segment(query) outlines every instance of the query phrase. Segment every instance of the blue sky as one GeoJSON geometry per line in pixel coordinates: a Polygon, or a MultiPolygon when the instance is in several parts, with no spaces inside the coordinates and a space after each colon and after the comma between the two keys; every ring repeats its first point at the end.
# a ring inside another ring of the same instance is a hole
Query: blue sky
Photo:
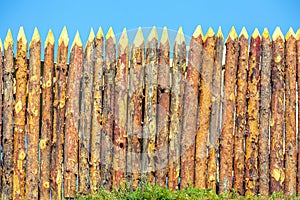
{"type": "Polygon", "coordinates": [[[56,40],[65,24],[66,24],[71,43],[78,28],[84,44],[86,41],[91,27],[97,30],[100,25],[106,33],[111,25],[116,34],[120,34],[125,26],[129,30],[139,27],[150,27],[154,25],[158,27],[166,26],[170,29],[177,30],[181,25],[186,36],[191,36],[198,23],[202,26],[204,33],[211,25],[216,32],[219,25],[222,27],[225,38],[233,24],[239,33],[244,25],[251,34],[256,26],[261,31],[267,26],[272,34],[276,26],[280,26],[284,34],[285,34],[289,27],[293,27],[296,32],[300,25],[300,0],[254,0],[250,1],[240,0],[229,1],[223,0],[208,0],[204,1],[196,0],[175,1],[153,0],[136,0],[132,1],[126,0],[119,1],[81,0],[20,0],[16,1],[10,0],[1,0],[0,25],[0,36],[3,41],[9,28],[11,28],[14,37],[16,40],[19,27],[24,26],[27,39],[31,39],[34,27],[38,27],[42,40],[46,37],[49,27],[53,30],[56,40]]]}

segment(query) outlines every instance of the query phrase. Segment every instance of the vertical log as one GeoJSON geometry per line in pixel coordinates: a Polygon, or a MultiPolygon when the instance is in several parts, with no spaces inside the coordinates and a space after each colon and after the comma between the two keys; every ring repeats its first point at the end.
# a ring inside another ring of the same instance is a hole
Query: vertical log
{"type": "Polygon", "coordinates": [[[215,47],[215,34],[211,27],[209,28],[203,41],[202,66],[201,73],[200,88],[200,92],[198,114],[198,124],[196,136],[196,142],[195,177],[195,186],[202,189],[206,189],[207,177],[207,139],[209,135],[210,114],[211,106],[211,100],[212,94],[211,96],[212,84],[212,76],[214,61],[215,51],[214,53],[215,47]]]}
{"type": "Polygon", "coordinates": [[[257,192],[258,182],[258,145],[259,123],[259,102],[260,64],[260,58],[261,40],[260,35],[257,28],[256,28],[251,36],[249,58],[248,82],[247,89],[248,102],[247,115],[247,122],[246,120],[247,131],[245,145],[246,154],[245,157],[245,185],[246,195],[255,195],[257,192]]]}
{"type": "Polygon", "coordinates": [[[261,78],[260,95],[261,99],[260,108],[260,117],[259,140],[259,159],[258,157],[259,163],[259,194],[263,195],[263,196],[267,197],[269,193],[269,124],[270,116],[271,110],[270,112],[271,94],[271,72],[272,50],[272,45],[269,33],[267,29],[265,28],[262,35],[261,64],[261,78]]]}
{"type": "Polygon", "coordinates": [[[131,178],[133,188],[137,187],[141,172],[141,163],[142,141],[142,104],[143,100],[144,78],[144,39],[142,30],[140,26],[137,32],[132,46],[131,55],[130,65],[129,84],[129,89],[128,98],[129,98],[128,105],[128,141],[128,152],[129,156],[127,158],[127,169],[132,176],[131,178]]]}
{"type": "Polygon", "coordinates": [[[166,186],[166,180],[168,172],[168,142],[169,126],[170,104],[170,43],[168,35],[167,29],[168,28],[164,27],[162,34],[158,51],[158,94],[157,100],[158,104],[157,111],[157,129],[156,152],[157,157],[156,170],[156,184],[162,186],[166,186]]]}
{"type": "Polygon", "coordinates": [[[79,99],[80,93],[80,84],[82,76],[83,66],[83,49],[82,45],[78,31],[77,30],[71,49],[70,60],[70,64],[68,76],[67,89],[66,93],[68,98],[66,102],[66,110],[65,115],[66,119],[65,122],[66,130],[65,135],[64,158],[64,198],[76,198],[76,184],[78,173],[78,158],[79,122],[79,107],[80,103],[79,99]]]}
{"type": "Polygon", "coordinates": [[[115,36],[113,31],[111,26],[106,36],[105,51],[105,59],[104,82],[103,105],[103,127],[102,138],[101,157],[102,167],[101,169],[102,173],[101,177],[102,181],[102,186],[109,190],[111,189],[112,183],[112,179],[113,167],[112,169],[113,161],[113,138],[114,116],[114,82],[116,66],[116,45],[115,36]]]}
{"type": "Polygon", "coordinates": [[[67,64],[68,52],[68,44],[69,40],[67,32],[66,27],[64,27],[61,34],[58,42],[57,61],[55,68],[54,95],[54,100],[53,105],[54,109],[53,118],[53,133],[52,144],[51,167],[51,177],[52,185],[51,183],[52,194],[52,198],[58,200],[62,199],[62,181],[63,174],[62,170],[63,156],[64,133],[65,113],[66,88],[66,77],[68,68],[67,64]]]}
{"type": "Polygon", "coordinates": [[[211,109],[210,130],[210,134],[208,140],[209,140],[208,147],[208,166],[207,173],[208,171],[207,178],[207,187],[212,189],[216,192],[217,177],[218,155],[219,150],[218,148],[220,131],[221,117],[220,119],[221,110],[220,112],[221,98],[221,92],[222,70],[222,64],[223,54],[224,40],[222,32],[220,26],[217,34],[216,39],[215,58],[214,62],[212,80],[213,84],[212,85],[212,105],[211,109]]]}
{"type": "Polygon", "coordinates": [[[49,30],[45,43],[44,48],[44,63],[42,81],[42,120],[41,129],[40,152],[41,156],[40,167],[40,199],[50,199],[50,170],[51,142],[53,128],[52,130],[53,105],[53,97],[52,90],[53,86],[54,64],[54,38],[53,34],[51,30],[49,30]]]}
{"type": "Polygon", "coordinates": [[[28,145],[27,149],[26,182],[26,199],[38,199],[39,197],[38,190],[40,174],[39,167],[39,149],[40,115],[40,85],[41,63],[41,43],[39,34],[37,28],[35,28],[30,45],[29,73],[28,92],[28,104],[27,109],[28,117],[27,115],[28,133],[27,137],[28,145]]]}
{"type": "Polygon", "coordinates": [[[103,47],[104,41],[102,28],[99,28],[98,32],[96,36],[95,45],[95,56],[93,83],[93,102],[92,119],[91,142],[91,157],[90,162],[91,160],[90,173],[90,185],[91,193],[95,193],[101,186],[101,177],[100,172],[101,162],[100,158],[101,152],[101,143],[102,121],[102,102],[103,96],[102,98],[103,78],[103,67],[104,63],[103,54],[103,47]]]}
{"type": "Polygon", "coordinates": [[[224,86],[224,93],[222,107],[222,131],[220,139],[220,193],[230,192],[232,187],[232,171],[233,161],[232,157],[233,153],[233,143],[234,121],[235,99],[236,73],[237,69],[238,59],[239,46],[236,32],[233,26],[226,41],[226,59],[225,63],[224,86]]]}
{"type": "Polygon", "coordinates": [[[246,130],[246,116],[247,104],[246,100],[247,90],[247,80],[248,58],[248,34],[244,26],[239,37],[239,56],[237,74],[237,82],[236,117],[235,127],[234,144],[234,188],[237,193],[244,196],[244,174],[245,164],[244,157],[245,153],[244,146],[246,130]]]}
{"type": "Polygon", "coordinates": [[[169,147],[169,162],[168,183],[168,187],[172,189],[178,189],[178,184],[180,172],[180,148],[187,149],[188,144],[181,144],[182,118],[183,95],[184,93],[184,81],[186,66],[186,45],[183,30],[182,32],[182,27],[180,27],[174,42],[173,60],[172,67],[172,80],[171,91],[170,120],[169,147]]]}
{"type": "Polygon", "coordinates": [[[114,95],[115,101],[114,105],[115,113],[114,138],[114,148],[113,167],[114,171],[113,184],[115,186],[124,188],[125,184],[126,160],[126,152],[127,140],[126,142],[127,134],[126,128],[127,124],[126,122],[127,118],[127,91],[128,79],[129,57],[129,42],[126,30],[126,28],[124,28],[118,44],[118,57],[116,69],[115,84],[115,88],[114,95]]]}
{"type": "Polygon", "coordinates": [[[155,146],[157,126],[157,119],[156,121],[157,113],[157,85],[158,75],[157,77],[158,69],[158,56],[157,58],[158,50],[158,35],[155,27],[153,27],[148,37],[146,44],[146,49],[145,72],[145,97],[144,112],[143,135],[143,142],[142,165],[142,173],[146,174],[149,182],[152,183],[154,182],[155,170],[155,150],[156,150],[155,146]]]}
{"type": "Polygon", "coordinates": [[[9,28],[6,38],[4,42],[4,72],[3,81],[4,79],[3,86],[4,92],[3,99],[3,136],[2,140],[3,148],[3,162],[2,185],[2,194],[1,198],[9,200],[13,198],[13,179],[14,159],[13,155],[14,151],[13,152],[14,147],[13,140],[13,104],[14,100],[13,96],[14,78],[13,80],[14,72],[14,62],[13,47],[13,43],[12,34],[9,28]]]}
{"type": "MultiPolygon", "coordinates": [[[[297,80],[298,88],[297,86],[298,92],[298,132],[300,129],[300,122],[299,124],[300,116],[300,108],[299,110],[300,94],[299,96],[300,92],[300,29],[298,29],[298,30],[295,37],[296,39],[296,46],[297,68],[297,80]]],[[[297,194],[299,197],[300,193],[300,158],[300,150],[299,152],[300,144],[300,138],[298,135],[298,160],[297,177],[297,194]]]]}
{"type": "Polygon", "coordinates": [[[186,148],[182,149],[181,162],[181,174],[180,185],[182,189],[189,186],[193,186],[194,182],[195,158],[194,156],[195,152],[195,145],[194,140],[196,135],[197,127],[197,118],[198,98],[200,78],[200,69],[202,56],[203,42],[203,35],[201,26],[198,26],[194,32],[190,42],[190,47],[188,60],[187,75],[185,83],[185,91],[183,103],[183,114],[182,133],[181,144],[187,144],[186,148]]]}
{"type": "Polygon", "coordinates": [[[94,40],[95,36],[94,35],[93,29],[91,29],[85,49],[83,64],[83,76],[81,84],[81,99],[80,116],[79,141],[79,181],[78,190],[80,194],[87,195],[89,192],[90,185],[89,177],[90,179],[89,172],[89,168],[90,160],[89,156],[91,152],[90,151],[90,145],[92,118],[93,88],[93,81],[94,74],[93,76],[94,54],[94,44],[95,46],[94,40]]]}
{"type": "Polygon", "coordinates": [[[290,28],[286,35],[285,40],[285,60],[286,64],[285,75],[285,84],[286,88],[285,99],[285,150],[285,194],[288,195],[296,194],[296,185],[297,163],[297,159],[296,136],[296,41],[294,32],[292,28],[290,28]]]}
{"type": "MultiPolygon", "coordinates": [[[[26,96],[27,84],[27,75],[28,71],[27,66],[27,41],[24,32],[23,27],[20,28],[18,35],[17,49],[16,62],[16,88],[14,114],[14,168],[13,187],[14,185],[13,194],[13,199],[23,199],[25,196],[25,178],[26,174],[25,163],[26,154],[25,147],[25,140],[26,106],[26,100],[27,94],[26,96]]],[[[31,170],[38,170],[37,165],[36,168],[31,170]]]]}
{"type": "Polygon", "coordinates": [[[272,37],[273,54],[272,65],[272,78],[271,82],[272,86],[271,112],[270,128],[271,132],[270,140],[270,189],[271,193],[278,192],[282,191],[285,178],[284,165],[283,143],[284,133],[284,96],[284,37],[279,27],[277,27],[272,37]]]}
{"type": "MultiPolygon", "coordinates": [[[[3,57],[3,50],[2,41],[0,37],[0,117],[0,145],[1,147],[0,154],[3,155],[3,146],[2,141],[3,131],[2,127],[3,127],[2,121],[2,117],[3,99],[3,95],[2,97],[3,91],[3,57]]],[[[1,157],[0,160],[0,198],[2,198],[2,185],[3,161],[3,157],[1,157]]]]}

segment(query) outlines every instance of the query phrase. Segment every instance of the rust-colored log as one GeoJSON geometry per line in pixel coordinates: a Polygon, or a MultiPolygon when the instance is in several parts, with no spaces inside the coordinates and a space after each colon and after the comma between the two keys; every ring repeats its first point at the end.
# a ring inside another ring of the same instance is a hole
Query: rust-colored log
{"type": "Polygon", "coordinates": [[[53,86],[54,64],[54,38],[53,34],[51,30],[49,30],[45,43],[44,48],[44,61],[42,81],[42,121],[41,128],[40,151],[41,156],[40,167],[40,199],[50,199],[50,171],[51,145],[52,131],[53,131],[52,127],[53,107],[53,99],[52,90],[53,86]]]}
{"type": "Polygon", "coordinates": [[[182,133],[181,144],[187,144],[186,148],[182,149],[181,160],[181,172],[180,187],[183,188],[194,185],[195,163],[195,144],[194,140],[196,135],[197,127],[197,118],[198,98],[200,78],[200,68],[202,59],[203,39],[203,35],[201,26],[198,26],[194,32],[190,42],[189,58],[188,60],[187,75],[185,83],[185,91],[183,103],[183,112],[182,133]]]}
{"type": "Polygon", "coordinates": [[[173,60],[172,67],[171,101],[170,110],[170,122],[169,145],[169,162],[168,183],[168,187],[172,189],[177,189],[178,187],[180,171],[180,148],[187,149],[189,144],[181,144],[182,118],[183,95],[184,93],[184,81],[186,66],[186,45],[183,30],[182,32],[182,27],[180,27],[174,42],[173,60]]]}
{"type": "Polygon", "coordinates": [[[220,26],[217,34],[216,39],[215,58],[214,62],[212,80],[212,92],[211,90],[212,100],[211,114],[210,125],[210,134],[208,140],[208,152],[207,187],[212,189],[216,192],[217,182],[217,175],[218,159],[218,155],[219,149],[218,149],[220,130],[221,119],[220,116],[221,110],[220,112],[221,106],[220,108],[221,102],[221,92],[222,70],[222,64],[223,54],[224,40],[222,32],[220,26]]]}
{"type": "MultiPolygon", "coordinates": [[[[296,34],[296,51],[297,65],[297,81],[298,95],[300,90],[300,30],[299,28],[296,34]]],[[[298,135],[298,160],[297,177],[297,194],[299,197],[300,193],[300,159],[300,150],[299,152],[300,144],[300,139],[298,135]]],[[[300,125],[299,121],[300,117],[300,111],[299,106],[298,107],[298,130],[300,130],[300,125]]],[[[299,105],[300,99],[300,95],[299,95],[298,96],[298,105],[299,105]]]]}
{"type": "Polygon", "coordinates": [[[207,181],[207,139],[209,135],[210,114],[211,106],[211,102],[212,94],[211,96],[212,84],[212,77],[214,61],[215,52],[215,32],[210,27],[203,41],[202,66],[201,70],[200,91],[199,101],[198,116],[198,125],[196,134],[196,138],[195,169],[195,186],[201,189],[205,189],[207,181]]]}
{"type": "Polygon", "coordinates": [[[230,192],[232,187],[232,183],[233,157],[232,159],[233,151],[233,142],[234,120],[235,102],[236,94],[235,96],[236,76],[238,61],[239,45],[236,32],[233,26],[226,41],[226,59],[225,63],[224,86],[224,93],[222,107],[222,130],[220,140],[220,185],[219,192],[222,193],[230,192]]]}
{"type": "Polygon", "coordinates": [[[63,156],[64,132],[65,114],[66,89],[66,83],[67,85],[66,79],[68,67],[67,65],[68,51],[68,44],[69,40],[67,32],[66,27],[64,27],[61,34],[58,42],[57,61],[55,68],[54,89],[54,99],[53,106],[54,110],[53,117],[53,136],[52,140],[51,171],[51,180],[52,198],[58,200],[62,199],[62,188],[63,174],[62,170],[63,156]]]}
{"type": "Polygon", "coordinates": [[[158,64],[158,56],[157,58],[158,50],[158,35],[155,27],[153,27],[148,37],[146,44],[146,49],[145,72],[145,95],[144,112],[143,135],[143,142],[142,165],[142,173],[146,175],[148,182],[153,183],[155,175],[155,150],[156,150],[155,146],[157,127],[157,118],[156,120],[157,112],[157,96],[158,64]]]}
{"type": "Polygon", "coordinates": [[[297,159],[296,136],[296,40],[294,32],[291,27],[285,37],[285,60],[286,64],[285,75],[285,84],[286,88],[285,99],[285,181],[284,185],[285,185],[284,191],[286,195],[296,194],[296,186],[297,164],[297,159]]]}
{"type": "Polygon", "coordinates": [[[3,136],[2,140],[3,148],[3,153],[2,157],[3,161],[2,184],[2,194],[1,198],[4,199],[11,200],[13,195],[13,172],[14,168],[13,145],[13,105],[14,100],[13,96],[14,82],[14,62],[13,47],[13,43],[12,34],[9,28],[6,38],[4,42],[4,59],[3,82],[3,136]]]}
{"type": "MultiPolygon", "coordinates": [[[[2,41],[0,37],[0,79],[0,95],[0,117],[0,145],[2,148],[1,148],[0,152],[3,156],[3,152],[2,150],[3,146],[2,141],[2,134],[3,136],[2,127],[2,117],[3,99],[2,95],[3,93],[3,88],[2,90],[3,84],[3,50],[2,41]]],[[[3,159],[1,156],[0,161],[0,194],[0,198],[2,198],[2,176],[3,170],[2,172],[3,166],[2,167],[3,159]]]]}
{"type": "Polygon", "coordinates": [[[94,40],[95,36],[94,35],[93,29],[91,29],[90,33],[85,49],[83,64],[83,75],[81,85],[81,99],[80,106],[81,104],[80,111],[80,116],[79,139],[79,177],[78,192],[83,195],[89,194],[90,182],[89,170],[90,160],[90,144],[92,124],[92,111],[93,95],[92,97],[93,91],[93,80],[94,74],[93,76],[94,54],[94,44],[95,46],[94,40]]]}
{"type": "Polygon", "coordinates": [[[267,197],[269,193],[269,128],[270,116],[271,110],[270,112],[271,92],[271,72],[272,50],[272,45],[271,41],[270,36],[267,29],[265,28],[262,35],[261,56],[261,70],[260,101],[261,99],[260,106],[260,116],[259,139],[259,156],[258,160],[259,172],[259,194],[263,196],[267,197]]]}
{"type": "Polygon", "coordinates": [[[28,129],[27,138],[28,144],[27,148],[27,152],[26,179],[26,199],[39,199],[39,181],[40,177],[39,158],[39,150],[40,118],[40,85],[41,63],[41,43],[39,34],[37,28],[35,28],[30,45],[29,71],[28,94],[27,117],[27,123],[28,129]]]}
{"type": "Polygon", "coordinates": [[[113,161],[113,140],[114,118],[114,82],[116,66],[116,45],[115,36],[111,27],[106,35],[105,52],[105,59],[104,82],[103,105],[103,126],[102,135],[101,158],[101,172],[102,186],[108,190],[110,190],[112,185],[113,161]]]}
{"type": "MultiPolygon", "coordinates": [[[[25,178],[26,174],[25,163],[26,154],[25,145],[25,136],[26,114],[26,103],[27,77],[28,72],[27,63],[27,41],[24,32],[23,27],[20,27],[18,35],[16,63],[15,70],[16,68],[16,92],[15,96],[14,117],[14,164],[13,185],[14,189],[13,190],[13,199],[23,199],[25,196],[25,178]]],[[[31,170],[39,170],[37,165],[36,168],[31,170]]]]}
{"type": "Polygon", "coordinates": [[[258,145],[259,123],[259,107],[260,71],[260,58],[261,40],[260,35],[257,28],[255,29],[251,37],[250,43],[249,58],[248,78],[247,93],[248,98],[247,117],[246,125],[247,129],[246,133],[245,148],[246,152],[245,159],[245,195],[255,195],[257,192],[258,182],[258,145]]]}
{"type": "Polygon", "coordinates": [[[82,45],[78,31],[77,31],[71,48],[70,59],[70,63],[67,84],[67,89],[66,93],[68,98],[66,102],[66,107],[65,118],[66,116],[65,124],[66,128],[65,133],[64,160],[64,198],[76,198],[76,185],[78,173],[78,165],[79,127],[79,111],[80,103],[79,99],[80,93],[80,85],[82,76],[83,66],[83,49],[82,45]]]}
{"type": "Polygon", "coordinates": [[[246,132],[246,119],[247,103],[246,99],[247,91],[247,80],[248,58],[248,34],[245,28],[243,28],[239,37],[239,56],[237,74],[237,82],[236,117],[235,127],[234,144],[234,188],[237,193],[244,196],[244,175],[245,163],[244,159],[245,159],[244,140],[246,132]]]}
{"type": "Polygon", "coordinates": [[[155,166],[156,168],[156,184],[162,186],[166,186],[166,180],[168,172],[168,142],[169,126],[170,104],[170,43],[168,35],[167,29],[168,28],[164,27],[159,46],[158,53],[158,88],[157,101],[158,105],[157,110],[157,130],[156,149],[157,161],[155,166]]]}
{"type": "Polygon", "coordinates": [[[132,46],[131,55],[130,65],[129,84],[129,88],[128,99],[129,97],[128,106],[128,117],[127,122],[128,130],[128,142],[127,169],[129,173],[129,177],[131,175],[133,176],[128,178],[132,183],[133,188],[136,188],[138,185],[138,181],[140,177],[141,173],[141,164],[142,142],[142,104],[143,100],[144,78],[144,39],[141,27],[137,32],[132,46]]]}
{"type": "Polygon", "coordinates": [[[273,54],[272,63],[272,78],[271,82],[272,88],[271,111],[270,130],[271,130],[270,139],[271,139],[270,144],[270,193],[279,192],[283,190],[283,184],[285,179],[284,164],[283,142],[284,138],[284,89],[284,37],[279,27],[277,27],[272,37],[273,54]]]}
{"type": "Polygon", "coordinates": [[[127,34],[125,27],[118,43],[118,57],[116,69],[115,84],[115,92],[114,90],[115,100],[114,106],[115,112],[114,139],[114,148],[113,167],[114,171],[113,178],[113,185],[119,188],[119,187],[124,188],[125,186],[126,159],[127,133],[126,129],[127,125],[126,121],[127,119],[127,93],[129,60],[129,42],[127,34]]]}
{"type": "Polygon", "coordinates": [[[103,67],[104,63],[103,54],[103,47],[104,41],[102,28],[99,28],[95,41],[95,61],[94,65],[93,88],[93,102],[92,119],[91,142],[91,150],[90,155],[91,155],[90,159],[91,163],[90,170],[90,189],[91,193],[96,193],[101,186],[101,177],[100,172],[101,162],[100,158],[101,148],[101,143],[102,121],[102,102],[103,96],[102,98],[103,78],[103,67]]]}

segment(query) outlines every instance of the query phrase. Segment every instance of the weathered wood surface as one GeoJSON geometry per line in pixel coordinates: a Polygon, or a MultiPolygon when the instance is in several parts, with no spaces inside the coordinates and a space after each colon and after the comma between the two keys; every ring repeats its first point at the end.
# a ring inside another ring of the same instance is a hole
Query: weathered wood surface
{"type": "MultiPolygon", "coordinates": [[[[28,66],[27,59],[27,42],[23,27],[20,27],[18,35],[17,48],[16,63],[15,67],[16,89],[15,97],[14,116],[14,130],[13,134],[14,146],[14,163],[13,186],[13,199],[23,199],[25,196],[25,184],[26,170],[25,161],[26,157],[25,140],[26,111],[27,85],[28,66]]],[[[39,166],[36,166],[36,174],[39,166]]]]}
{"type": "MultiPolygon", "coordinates": [[[[0,144],[1,148],[0,152],[2,155],[3,151],[2,149],[3,147],[2,138],[3,132],[1,131],[3,131],[2,127],[3,127],[2,117],[3,99],[3,88],[2,90],[3,84],[3,58],[5,58],[1,55],[3,55],[3,47],[1,37],[0,39],[0,79],[0,89],[1,87],[0,93],[1,91],[0,100],[0,134],[0,144]]],[[[3,166],[3,159],[1,156],[0,161],[0,196],[2,199],[2,176],[3,170],[2,172],[3,166]]]]}
{"type": "Polygon", "coordinates": [[[195,147],[194,138],[196,137],[197,127],[197,118],[198,100],[200,77],[200,70],[202,58],[203,40],[203,35],[201,26],[198,26],[194,32],[190,42],[190,47],[188,61],[187,73],[187,77],[185,83],[185,91],[183,103],[183,113],[182,132],[182,136],[181,140],[182,144],[188,144],[187,148],[182,152],[181,159],[181,179],[180,184],[181,188],[183,188],[194,185],[195,163],[195,147]]]}
{"type": "Polygon", "coordinates": [[[79,144],[79,123],[80,103],[79,99],[80,91],[80,85],[82,77],[83,65],[83,49],[82,45],[78,31],[77,31],[71,48],[70,59],[70,63],[68,75],[66,96],[67,94],[65,118],[66,116],[65,125],[65,135],[64,158],[64,198],[75,198],[77,193],[76,189],[77,183],[76,185],[78,174],[78,159],[82,158],[78,158],[79,144]]]}
{"type": "MultiPolygon", "coordinates": [[[[300,90],[300,29],[298,29],[298,30],[295,37],[296,37],[296,48],[297,66],[297,85],[298,95],[300,90]]],[[[300,141],[299,136],[297,141],[298,143],[298,153],[297,160],[298,158],[297,179],[297,194],[299,197],[300,193],[300,158],[300,154],[299,149],[300,145],[300,141]]],[[[299,121],[300,117],[300,111],[299,106],[298,107],[298,130],[300,130],[300,125],[299,121]]],[[[299,105],[300,99],[300,95],[299,95],[298,96],[298,105],[299,105]]]]}

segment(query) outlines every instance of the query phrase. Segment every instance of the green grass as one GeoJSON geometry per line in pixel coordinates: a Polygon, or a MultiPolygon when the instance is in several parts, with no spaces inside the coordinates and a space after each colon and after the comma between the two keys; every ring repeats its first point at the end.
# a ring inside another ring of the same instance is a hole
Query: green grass
{"type": "MultiPolygon", "coordinates": [[[[246,199],[256,199],[254,200],[266,199],[265,197],[253,196],[245,197],[239,196],[233,191],[229,194],[218,195],[211,190],[202,190],[195,188],[190,187],[182,190],[175,190],[175,191],[162,187],[148,183],[142,183],[135,191],[131,190],[129,184],[122,189],[118,189],[114,188],[110,193],[104,189],[100,189],[98,193],[93,195],[82,196],[78,196],[77,200],[187,200],[210,199],[216,200],[223,199],[225,200],[230,199],[237,199],[241,200],[246,199]]],[[[281,193],[276,193],[268,198],[272,200],[283,199],[299,199],[294,196],[288,196],[290,197],[285,196],[281,193]]]]}

